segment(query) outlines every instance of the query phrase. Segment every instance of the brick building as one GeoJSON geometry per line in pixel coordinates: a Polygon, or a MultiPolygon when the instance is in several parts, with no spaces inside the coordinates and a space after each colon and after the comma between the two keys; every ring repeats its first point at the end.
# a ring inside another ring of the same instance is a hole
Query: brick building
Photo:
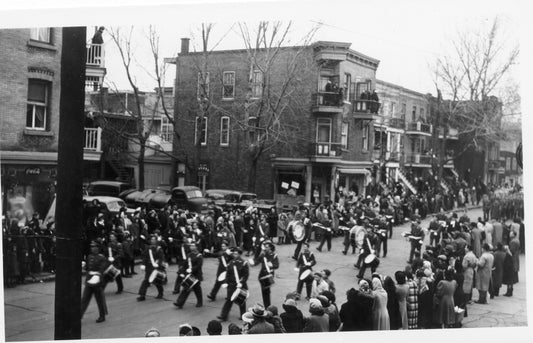
{"type": "MultiPolygon", "coordinates": [[[[285,47],[280,50],[278,62],[268,75],[262,73],[259,67],[251,66],[247,50],[211,51],[206,64],[202,53],[188,51],[188,40],[183,40],[181,52],[176,59],[176,76],[175,91],[176,99],[175,118],[179,126],[180,140],[174,144],[174,153],[182,162],[176,165],[176,178],[187,184],[195,184],[202,188],[223,188],[245,190],[249,184],[251,160],[247,156],[253,152],[255,139],[262,134],[255,129],[261,127],[256,117],[250,116],[249,108],[266,102],[267,92],[276,93],[283,84],[291,88],[291,97],[280,120],[284,130],[290,128],[291,135],[271,146],[259,159],[256,177],[251,182],[260,197],[280,200],[284,203],[320,200],[332,197],[337,186],[349,187],[363,193],[369,180],[373,164],[372,155],[374,148],[374,124],[380,116],[374,101],[360,98],[363,91],[376,88],[375,76],[379,61],[350,49],[350,43],[320,41],[306,47],[285,47]],[[298,68],[291,84],[283,83],[288,74],[286,61],[294,61],[298,68]],[[207,98],[200,100],[201,87],[207,88],[207,98]],[[262,90],[267,79],[271,88],[262,90]]],[[[257,59],[265,58],[270,51],[260,50],[257,59]]]]}
{"type": "MultiPolygon", "coordinates": [[[[2,206],[4,213],[14,204],[23,202],[29,215],[35,210],[43,216],[47,211],[54,194],[57,171],[57,158],[59,123],[59,107],[61,74],[62,29],[45,27],[26,29],[0,29],[0,74],[3,78],[0,82],[0,131],[2,194],[2,206]]],[[[88,44],[86,69],[91,85],[101,84],[105,73],[102,44],[88,44]]],[[[101,154],[100,147],[100,130],[88,127],[85,131],[85,139],[84,161],[88,163],[99,159],[101,154]]]]}

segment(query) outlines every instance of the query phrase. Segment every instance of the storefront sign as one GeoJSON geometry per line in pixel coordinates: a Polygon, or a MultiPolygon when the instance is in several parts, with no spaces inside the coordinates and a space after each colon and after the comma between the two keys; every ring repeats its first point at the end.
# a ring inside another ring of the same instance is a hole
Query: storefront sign
{"type": "Polygon", "coordinates": [[[41,169],[38,167],[32,167],[34,168],[29,167],[25,169],[25,174],[28,175],[40,175],[41,173],[41,169]]]}

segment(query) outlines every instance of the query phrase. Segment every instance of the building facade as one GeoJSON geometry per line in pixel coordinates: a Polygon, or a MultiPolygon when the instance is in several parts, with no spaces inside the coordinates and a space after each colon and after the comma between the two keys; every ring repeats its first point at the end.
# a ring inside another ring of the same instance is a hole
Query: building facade
{"type": "MultiPolygon", "coordinates": [[[[59,111],[61,72],[62,28],[45,27],[26,29],[0,29],[0,73],[3,77],[0,83],[0,132],[2,195],[3,214],[13,208],[23,205],[28,215],[36,211],[44,216],[55,194],[59,124],[59,111]]],[[[86,68],[92,86],[101,82],[105,74],[105,69],[101,45],[97,48],[88,43],[86,68]]],[[[101,131],[88,127],[85,131],[84,162],[93,161],[100,158],[101,131]]]]}
{"type": "MultiPolygon", "coordinates": [[[[290,129],[291,134],[270,145],[257,161],[257,172],[253,181],[255,190],[260,197],[275,198],[283,203],[320,201],[333,197],[336,187],[341,186],[364,193],[373,166],[374,124],[379,117],[378,103],[360,95],[365,91],[371,92],[376,86],[375,76],[379,61],[350,49],[350,43],[328,42],[317,42],[309,46],[281,48],[278,61],[292,61],[303,67],[291,75],[296,80],[293,84],[284,83],[287,77],[287,64],[279,63],[266,74],[257,66],[251,65],[247,50],[212,51],[206,64],[201,53],[188,52],[188,44],[182,44],[182,50],[176,60],[176,120],[179,124],[180,142],[174,145],[174,152],[182,162],[176,167],[176,175],[189,184],[195,184],[203,188],[223,188],[245,190],[250,183],[250,156],[254,151],[258,137],[264,137],[262,130],[272,129],[257,122],[265,119],[253,116],[253,108],[259,104],[268,104],[274,97],[267,98],[267,92],[276,93],[282,86],[291,87],[290,100],[284,112],[279,113],[281,127],[279,131],[290,129]],[[206,87],[205,76],[209,78],[207,99],[200,99],[200,86],[206,87]],[[266,89],[267,82],[273,87],[266,89]],[[200,69],[207,64],[207,70],[200,69]]],[[[261,50],[257,60],[268,56],[269,51],[261,50]]]]}

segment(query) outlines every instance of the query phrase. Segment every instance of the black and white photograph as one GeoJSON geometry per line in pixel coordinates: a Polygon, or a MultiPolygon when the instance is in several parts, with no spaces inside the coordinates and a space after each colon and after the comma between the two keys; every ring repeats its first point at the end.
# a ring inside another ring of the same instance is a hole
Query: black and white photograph
{"type": "Polygon", "coordinates": [[[526,249],[527,180],[524,170],[528,140],[526,127],[531,54],[526,1],[431,1],[413,0],[343,1],[154,1],[83,2],[76,6],[54,0],[43,5],[30,2],[0,4],[0,145],[3,284],[0,339],[6,342],[70,340],[159,339],[168,343],[186,336],[223,336],[260,334],[260,340],[402,340],[528,342],[530,313],[526,249]]]}

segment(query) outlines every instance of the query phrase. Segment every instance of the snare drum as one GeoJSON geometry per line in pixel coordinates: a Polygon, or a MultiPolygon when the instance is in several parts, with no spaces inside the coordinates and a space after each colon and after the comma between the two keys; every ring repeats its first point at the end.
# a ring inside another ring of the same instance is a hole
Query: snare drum
{"type": "Polygon", "coordinates": [[[192,275],[190,274],[188,274],[184,279],[182,282],[182,285],[186,291],[187,290],[191,289],[198,283],[198,279],[192,275]]]}
{"type": "Polygon", "coordinates": [[[248,290],[240,288],[237,288],[231,297],[231,301],[238,305],[240,305],[244,304],[249,295],[249,294],[248,290]]]}
{"type": "Polygon", "coordinates": [[[151,274],[148,280],[150,284],[154,284],[161,285],[163,284],[165,279],[166,279],[166,274],[164,271],[158,270],[154,270],[151,274]]]}
{"type": "Polygon", "coordinates": [[[104,272],[104,276],[105,276],[110,279],[113,280],[120,275],[120,270],[115,267],[111,263],[104,272]]]}
{"type": "Polygon", "coordinates": [[[272,274],[268,274],[259,278],[259,282],[263,290],[271,287],[275,282],[274,280],[274,276],[272,274]]]}
{"type": "Polygon", "coordinates": [[[221,272],[217,279],[220,282],[224,282],[226,279],[227,272],[226,271],[222,271],[224,272],[221,272]]]}
{"type": "Polygon", "coordinates": [[[302,281],[306,281],[310,279],[312,279],[312,270],[310,269],[305,269],[300,275],[299,279],[302,281]]]}
{"type": "Polygon", "coordinates": [[[365,257],[364,262],[366,264],[370,264],[378,257],[374,254],[369,254],[369,255],[365,257]]]}

